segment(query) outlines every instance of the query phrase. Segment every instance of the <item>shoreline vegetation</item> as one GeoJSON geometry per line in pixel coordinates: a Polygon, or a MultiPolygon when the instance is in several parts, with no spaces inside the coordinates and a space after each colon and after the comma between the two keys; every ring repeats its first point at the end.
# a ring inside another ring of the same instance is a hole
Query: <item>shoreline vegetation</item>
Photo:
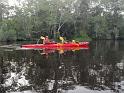
{"type": "Polygon", "coordinates": [[[9,5],[9,2],[5,1],[6,0],[1,0],[0,3],[0,41],[15,41],[36,40],[40,38],[40,36],[46,36],[48,35],[50,39],[57,40],[59,36],[65,37],[66,39],[67,40],[72,41],[70,40],[82,41],[101,40],[117,40],[124,39],[124,30],[123,32],[124,26],[124,4],[123,0],[71,0],[24,0],[20,2],[17,0],[18,5],[9,5]]]}

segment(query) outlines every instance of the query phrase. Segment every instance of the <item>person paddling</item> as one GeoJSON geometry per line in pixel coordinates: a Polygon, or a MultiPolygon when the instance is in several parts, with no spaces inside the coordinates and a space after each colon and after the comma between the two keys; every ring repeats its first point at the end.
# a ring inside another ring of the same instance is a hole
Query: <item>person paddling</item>
{"type": "Polygon", "coordinates": [[[64,38],[60,36],[59,39],[60,39],[62,44],[65,43],[65,42],[64,38]]]}
{"type": "Polygon", "coordinates": [[[50,44],[50,41],[48,36],[46,36],[44,40],[43,38],[43,44],[50,44]]]}
{"type": "Polygon", "coordinates": [[[50,44],[50,41],[48,36],[43,37],[42,35],[41,37],[39,38],[43,40],[43,44],[50,44]]]}

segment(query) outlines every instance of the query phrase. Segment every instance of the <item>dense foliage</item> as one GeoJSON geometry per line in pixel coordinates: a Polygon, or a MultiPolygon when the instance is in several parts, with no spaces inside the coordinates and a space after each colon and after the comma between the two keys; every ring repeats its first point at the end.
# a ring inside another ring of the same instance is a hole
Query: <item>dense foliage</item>
{"type": "Polygon", "coordinates": [[[122,0],[22,0],[17,0],[18,4],[13,6],[9,5],[6,0],[0,0],[0,41],[17,40],[36,39],[40,37],[41,35],[46,36],[44,35],[49,35],[50,38],[56,39],[60,36],[62,36],[67,37],[65,38],[69,40],[77,38],[76,39],[80,40],[80,38],[82,38],[86,39],[90,38],[95,39],[120,39],[124,38],[124,34],[123,30],[124,26],[124,19],[123,15],[124,11],[124,1],[122,0]]]}

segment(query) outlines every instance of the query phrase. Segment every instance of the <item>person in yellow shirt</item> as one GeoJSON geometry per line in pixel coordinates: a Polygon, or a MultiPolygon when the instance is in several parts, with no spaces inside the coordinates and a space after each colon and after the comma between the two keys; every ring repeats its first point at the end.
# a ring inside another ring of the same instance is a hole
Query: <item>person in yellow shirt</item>
{"type": "Polygon", "coordinates": [[[65,41],[63,37],[59,37],[59,40],[60,38],[62,45],[65,41]]]}
{"type": "Polygon", "coordinates": [[[76,43],[76,41],[74,40],[72,40],[72,43],[76,43]]]}

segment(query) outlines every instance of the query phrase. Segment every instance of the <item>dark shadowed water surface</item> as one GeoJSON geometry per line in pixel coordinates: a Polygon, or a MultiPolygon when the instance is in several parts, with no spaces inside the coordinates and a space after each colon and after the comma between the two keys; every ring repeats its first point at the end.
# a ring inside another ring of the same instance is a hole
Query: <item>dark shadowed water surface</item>
{"type": "Polygon", "coordinates": [[[19,47],[20,44],[0,44],[0,93],[124,93],[124,41],[94,41],[90,43],[90,48],[88,49],[77,50],[69,51],[65,51],[61,50],[57,51],[52,50],[45,50],[21,49],[19,47]],[[47,51],[47,54],[45,54],[46,52],[47,51]]]}

